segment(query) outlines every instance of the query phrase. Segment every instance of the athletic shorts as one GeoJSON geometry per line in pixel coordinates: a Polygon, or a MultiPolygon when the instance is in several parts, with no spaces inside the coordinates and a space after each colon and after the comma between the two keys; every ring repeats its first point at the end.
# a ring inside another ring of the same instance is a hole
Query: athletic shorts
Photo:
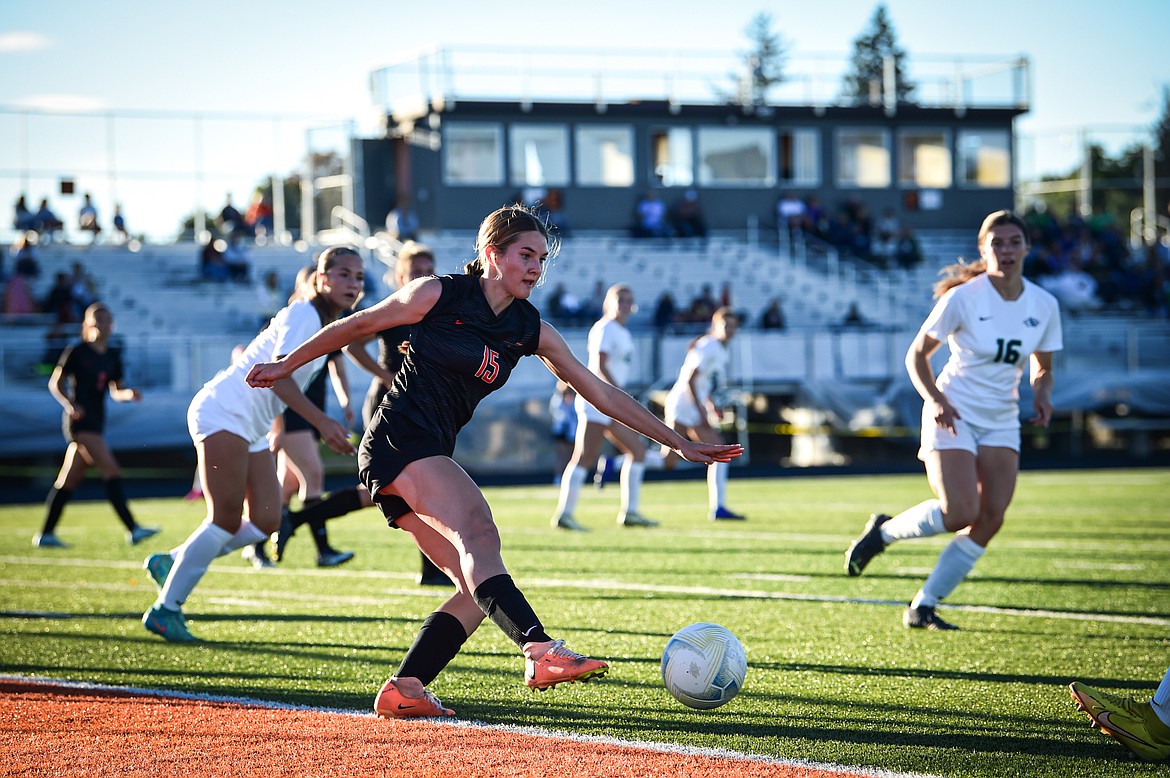
{"type": "Polygon", "coordinates": [[[257,453],[269,450],[270,446],[267,437],[263,436],[255,440],[250,440],[239,417],[225,410],[219,403],[207,401],[208,397],[205,390],[200,390],[192,401],[187,414],[188,430],[194,442],[198,443],[215,433],[225,431],[249,441],[248,453],[257,453]]]}
{"type": "Polygon", "coordinates": [[[689,428],[699,427],[701,420],[700,409],[693,404],[689,399],[681,399],[674,395],[668,395],[664,408],[664,416],[665,424],[673,429],[677,424],[689,428]]]}
{"type": "Polygon", "coordinates": [[[104,433],[104,418],[94,422],[87,416],[78,421],[73,420],[68,414],[63,414],[62,425],[62,432],[66,441],[70,443],[76,442],[76,433],[92,433],[100,435],[104,433]]]}
{"type": "Polygon", "coordinates": [[[315,427],[302,416],[293,410],[287,408],[283,413],[284,432],[288,433],[308,430],[312,432],[315,439],[320,440],[320,431],[315,427]]]}
{"type": "Polygon", "coordinates": [[[454,451],[448,450],[436,436],[400,414],[388,415],[385,407],[379,407],[359,446],[358,454],[359,480],[369,491],[374,502],[386,517],[388,525],[395,529],[397,519],[413,510],[400,496],[380,494],[381,490],[392,483],[411,462],[435,456],[451,457],[454,451]]]}
{"type": "Polygon", "coordinates": [[[980,446],[1010,448],[1018,453],[1020,449],[1020,430],[1018,426],[1011,429],[989,429],[972,425],[961,419],[956,420],[954,434],[936,424],[933,416],[928,410],[929,406],[924,406],[921,424],[921,441],[918,459],[925,461],[927,452],[947,450],[964,450],[976,455],[980,446]]]}
{"type": "Polygon", "coordinates": [[[594,406],[581,398],[579,396],[575,402],[575,407],[578,417],[578,424],[590,423],[597,424],[608,427],[612,421],[612,419],[598,410],[594,406]]]}

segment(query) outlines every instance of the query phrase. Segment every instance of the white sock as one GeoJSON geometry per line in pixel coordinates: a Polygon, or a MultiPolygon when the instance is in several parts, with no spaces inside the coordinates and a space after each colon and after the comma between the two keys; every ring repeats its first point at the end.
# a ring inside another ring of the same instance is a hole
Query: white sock
{"type": "Polygon", "coordinates": [[[223,549],[220,553],[220,556],[227,555],[241,548],[266,540],[270,536],[263,532],[247,519],[243,519],[240,528],[225,545],[223,549]]]}
{"type": "Polygon", "coordinates": [[[1152,708],[1160,720],[1169,727],[1170,725],[1170,669],[1168,669],[1153,697],[1150,701],[1152,708]]]}
{"type": "Polygon", "coordinates": [[[726,492],[729,469],[729,463],[717,462],[708,466],[707,478],[709,497],[709,507],[710,513],[714,514],[717,509],[726,505],[726,492]]]}
{"type": "Polygon", "coordinates": [[[624,460],[620,478],[621,492],[621,503],[619,516],[623,516],[630,513],[638,513],[640,502],[640,494],[645,468],[643,463],[635,462],[632,456],[627,455],[624,460]]]}
{"type": "Polygon", "coordinates": [[[918,504],[900,513],[884,523],[880,529],[883,541],[887,544],[899,540],[932,536],[946,531],[943,520],[940,502],[935,498],[918,504]]]}
{"type": "Polygon", "coordinates": [[[915,608],[923,606],[933,607],[952,592],[968,575],[985,550],[966,535],[956,535],[941,553],[932,571],[910,605],[915,608]]]}
{"type": "Polygon", "coordinates": [[[663,470],[665,466],[664,457],[659,449],[651,449],[646,452],[643,464],[646,469],[653,470],[663,470]]]}
{"type": "Polygon", "coordinates": [[[556,516],[572,515],[578,501],[582,487],[588,473],[583,467],[577,466],[572,470],[567,479],[562,477],[560,492],[556,516]]]}
{"type": "Polygon", "coordinates": [[[234,536],[206,519],[188,538],[174,556],[175,562],[159,595],[156,603],[172,610],[179,610],[211,563],[220,553],[226,543],[234,536]]]}

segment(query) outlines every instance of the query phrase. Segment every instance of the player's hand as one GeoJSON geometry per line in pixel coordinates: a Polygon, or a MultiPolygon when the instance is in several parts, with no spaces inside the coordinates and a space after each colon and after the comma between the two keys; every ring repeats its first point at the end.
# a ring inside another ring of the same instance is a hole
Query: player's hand
{"type": "Polygon", "coordinates": [[[318,429],[321,434],[321,438],[331,450],[338,454],[351,455],[357,451],[351,441],[349,429],[334,419],[326,419],[318,429]]]}
{"type": "Polygon", "coordinates": [[[248,385],[255,388],[271,388],[278,381],[289,376],[291,372],[282,361],[270,363],[258,363],[251,368],[245,380],[248,385]]]}
{"type": "Polygon", "coordinates": [[[945,399],[934,402],[934,409],[932,415],[935,421],[936,425],[949,431],[952,435],[956,434],[955,422],[962,417],[945,399]]]}
{"type": "Polygon", "coordinates": [[[1053,410],[1051,403],[1046,401],[1034,400],[1033,404],[1033,408],[1035,415],[1030,419],[1030,423],[1042,428],[1047,428],[1051,421],[1053,410]]]}
{"type": "Polygon", "coordinates": [[[130,399],[134,402],[141,402],[142,396],[140,389],[134,387],[131,391],[131,395],[130,399]]]}
{"type": "Polygon", "coordinates": [[[743,454],[743,447],[738,444],[710,444],[694,442],[688,440],[681,446],[677,450],[680,455],[688,461],[701,464],[711,464],[717,462],[729,462],[743,454]]]}

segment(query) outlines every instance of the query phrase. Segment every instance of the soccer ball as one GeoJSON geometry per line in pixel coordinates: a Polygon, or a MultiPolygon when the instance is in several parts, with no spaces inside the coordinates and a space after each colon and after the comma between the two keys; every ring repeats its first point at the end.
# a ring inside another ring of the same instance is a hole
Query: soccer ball
{"type": "Polygon", "coordinates": [[[680,629],[668,641],[661,660],[661,673],[665,687],[676,700],[689,707],[699,709],[712,709],[729,702],[741,689],[746,676],[747,664],[745,652],[740,642],[731,631],[717,624],[701,622],[680,629]]]}

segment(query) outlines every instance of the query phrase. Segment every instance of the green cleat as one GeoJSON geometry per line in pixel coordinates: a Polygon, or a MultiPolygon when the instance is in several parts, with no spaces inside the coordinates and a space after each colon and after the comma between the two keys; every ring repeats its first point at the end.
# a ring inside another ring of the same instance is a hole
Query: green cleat
{"type": "Polygon", "coordinates": [[[158,553],[148,556],[144,562],[143,566],[146,570],[160,591],[163,587],[171,569],[174,563],[173,557],[168,553],[158,553]]]}
{"type": "Polygon", "coordinates": [[[200,640],[189,631],[185,618],[181,611],[173,610],[159,604],[154,604],[143,616],[142,623],[148,631],[160,636],[169,642],[196,642],[200,640]]]}
{"type": "Polygon", "coordinates": [[[1170,759],[1170,726],[1162,722],[1149,703],[1139,703],[1131,699],[1102,692],[1079,682],[1072,682],[1069,687],[1070,694],[1079,709],[1088,715],[1094,727],[1113,738],[1138,757],[1147,761],[1162,761],[1170,759]]]}

